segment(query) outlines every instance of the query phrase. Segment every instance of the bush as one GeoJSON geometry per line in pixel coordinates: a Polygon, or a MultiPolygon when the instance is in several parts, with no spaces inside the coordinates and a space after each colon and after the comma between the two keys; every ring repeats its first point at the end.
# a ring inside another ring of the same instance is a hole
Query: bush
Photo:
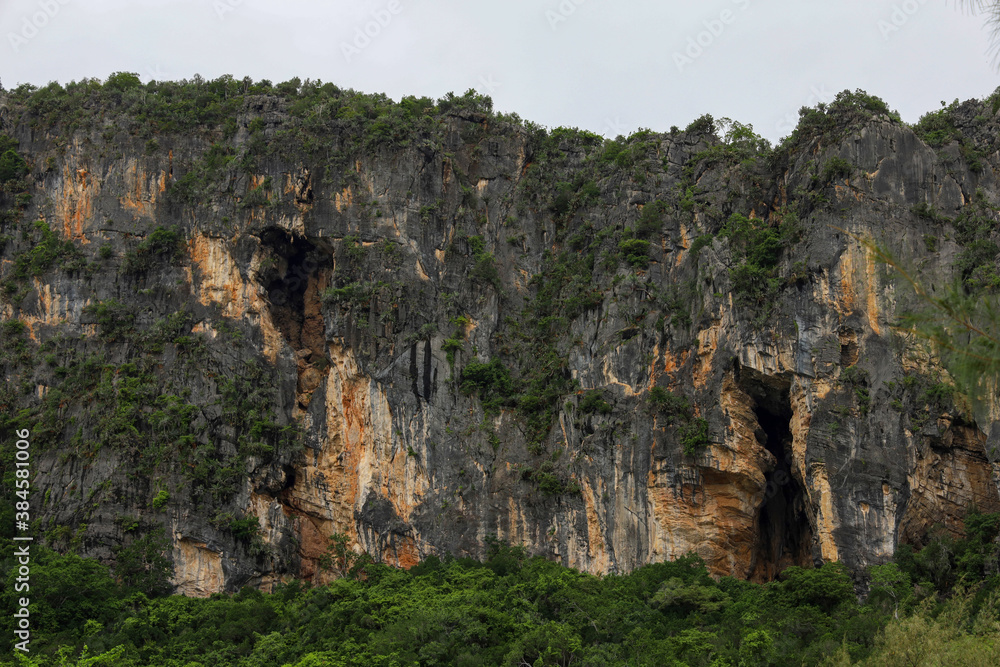
{"type": "Polygon", "coordinates": [[[165,556],[171,545],[164,536],[162,528],[154,528],[144,535],[114,549],[115,558],[114,573],[116,577],[125,588],[155,595],[163,594],[170,590],[170,579],[173,573],[172,563],[165,556]]]}
{"type": "Polygon", "coordinates": [[[648,266],[649,262],[649,256],[650,242],[642,239],[624,239],[619,244],[619,249],[623,253],[625,261],[634,268],[644,268],[648,266]]]}
{"type": "Polygon", "coordinates": [[[688,133],[699,134],[712,134],[715,130],[715,122],[713,116],[709,114],[705,114],[690,123],[685,129],[684,131],[688,133]]]}
{"type": "Polygon", "coordinates": [[[2,184],[20,179],[26,176],[30,172],[26,162],[14,149],[8,149],[0,155],[0,184],[2,184]]]}
{"type": "Polygon", "coordinates": [[[496,412],[502,407],[516,405],[517,399],[514,383],[507,368],[496,358],[487,363],[472,362],[466,365],[461,374],[460,381],[460,388],[463,393],[468,394],[478,393],[485,410],[489,413],[496,412]]]}
{"type": "Polygon", "coordinates": [[[692,243],[689,249],[690,254],[694,257],[697,257],[702,249],[711,245],[714,238],[714,236],[710,234],[705,234],[697,237],[692,243]]]}
{"type": "Polygon", "coordinates": [[[823,183],[829,184],[836,180],[849,178],[856,169],[852,164],[840,157],[834,156],[825,164],[820,178],[823,183]]]}
{"type": "Polygon", "coordinates": [[[500,290],[501,286],[501,280],[499,271],[493,254],[485,249],[485,240],[480,236],[471,236],[468,240],[473,257],[475,263],[470,273],[471,277],[482,282],[492,285],[495,289],[500,290]]]}
{"type": "Polygon", "coordinates": [[[912,128],[915,134],[931,148],[940,148],[954,140],[961,139],[961,134],[954,125],[952,113],[957,107],[957,100],[947,107],[921,116],[918,122],[912,128]]]}
{"type": "Polygon", "coordinates": [[[57,261],[66,268],[70,268],[82,257],[82,253],[74,245],[71,241],[62,241],[56,233],[52,231],[44,221],[36,221],[33,227],[42,237],[30,251],[18,255],[15,260],[15,267],[12,278],[19,281],[25,281],[31,276],[40,276],[50,270],[57,261]]]}
{"type": "Polygon", "coordinates": [[[92,303],[84,307],[84,313],[95,316],[101,337],[107,342],[119,342],[130,339],[136,335],[134,324],[135,316],[133,309],[117,300],[113,299],[92,303]]]}
{"type": "Polygon", "coordinates": [[[442,112],[469,112],[486,114],[490,114],[493,109],[493,102],[491,97],[487,95],[483,95],[470,88],[461,96],[456,96],[453,92],[449,92],[442,98],[437,101],[437,107],[442,112]]]}
{"type": "Polygon", "coordinates": [[[644,206],[641,213],[635,229],[635,237],[642,239],[648,238],[661,230],[664,221],[664,217],[667,207],[665,203],[661,201],[654,201],[644,206]]]}
{"type": "Polygon", "coordinates": [[[831,613],[839,606],[854,600],[854,587],[846,566],[839,562],[827,563],[816,569],[806,569],[798,567],[789,567],[781,573],[781,591],[795,606],[812,605],[818,607],[826,613],[831,613]]]}
{"type": "Polygon", "coordinates": [[[686,397],[674,394],[660,387],[652,387],[649,392],[647,400],[652,411],[668,416],[668,423],[672,423],[678,419],[686,421],[690,419],[691,415],[690,403],[686,397]]]}
{"type": "Polygon", "coordinates": [[[156,261],[165,260],[171,262],[178,261],[183,254],[183,237],[178,227],[166,228],[159,226],[146,237],[135,250],[126,253],[119,268],[120,274],[139,274],[148,271],[156,261]]]}
{"type": "Polygon", "coordinates": [[[341,287],[331,287],[324,290],[321,296],[322,301],[327,305],[338,303],[343,303],[353,305],[363,304],[369,302],[373,295],[375,290],[371,283],[353,282],[341,287]]]}
{"type": "Polygon", "coordinates": [[[587,414],[591,413],[610,414],[613,409],[611,405],[603,399],[603,395],[600,390],[591,390],[586,393],[580,403],[580,408],[583,413],[587,414]]]}
{"type": "Polygon", "coordinates": [[[710,441],[708,431],[708,422],[703,418],[698,417],[693,419],[681,427],[678,432],[679,438],[685,455],[691,456],[710,445],[710,441]]]}
{"type": "Polygon", "coordinates": [[[777,273],[778,263],[784,248],[791,243],[798,232],[794,217],[786,216],[775,225],[756,218],[751,219],[739,214],[733,214],[719,236],[730,239],[733,249],[733,253],[740,263],[728,270],[733,290],[738,304],[746,306],[764,306],[768,312],[782,284],[777,273]]]}
{"type": "Polygon", "coordinates": [[[234,519],[230,521],[228,527],[235,539],[243,541],[250,541],[259,534],[260,530],[259,520],[257,516],[250,515],[239,519],[234,519]]]}
{"type": "Polygon", "coordinates": [[[161,489],[153,499],[151,504],[154,510],[159,511],[166,505],[170,498],[169,494],[165,489],[161,489]]]}
{"type": "Polygon", "coordinates": [[[985,239],[978,239],[969,243],[960,253],[955,263],[955,268],[966,290],[971,294],[996,291],[1000,287],[1000,278],[998,274],[996,261],[1000,252],[1000,248],[992,241],[985,239]]]}
{"type": "Polygon", "coordinates": [[[924,202],[920,202],[911,207],[911,212],[919,218],[932,222],[939,223],[948,222],[948,218],[947,218],[937,211],[935,207],[924,202]]]}

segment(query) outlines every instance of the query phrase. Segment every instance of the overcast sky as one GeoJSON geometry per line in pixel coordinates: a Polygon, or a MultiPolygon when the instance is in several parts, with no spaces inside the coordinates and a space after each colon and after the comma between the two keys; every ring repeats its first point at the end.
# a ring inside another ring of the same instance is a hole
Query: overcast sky
{"type": "Polygon", "coordinates": [[[549,126],[577,126],[612,137],[646,127],[660,131],[685,125],[705,112],[751,124],[763,136],[775,141],[793,130],[799,107],[830,100],[839,90],[861,88],[884,99],[910,123],[947,100],[987,97],[1000,83],[989,52],[991,40],[982,18],[960,11],[950,0],[701,0],[493,0],[0,0],[0,80],[7,89],[25,82],[41,85],[131,70],[149,79],[214,78],[226,73],[280,82],[296,76],[321,80],[367,92],[383,92],[396,99],[409,94],[437,97],[474,88],[493,97],[495,108],[549,126]]]}

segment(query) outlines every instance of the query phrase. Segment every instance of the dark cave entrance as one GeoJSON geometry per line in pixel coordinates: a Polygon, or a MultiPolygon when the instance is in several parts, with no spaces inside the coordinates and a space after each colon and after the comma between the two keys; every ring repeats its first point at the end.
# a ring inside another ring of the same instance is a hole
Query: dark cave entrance
{"type": "Polygon", "coordinates": [[[793,565],[808,567],[813,563],[812,554],[813,532],[806,509],[805,492],[792,470],[792,436],[790,425],[793,414],[789,395],[790,383],[784,378],[764,375],[748,369],[739,369],[740,386],[750,396],[758,424],[755,434],[759,443],[773,455],[776,462],[774,468],[765,472],[764,498],[758,512],[756,540],[749,577],[753,581],[764,582],[774,580],[783,569],[793,565]]]}
{"type": "Polygon", "coordinates": [[[333,266],[331,249],[326,249],[305,238],[293,236],[284,229],[270,228],[260,233],[261,244],[270,252],[260,272],[260,282],[265,288],[272,321],[295,353],[299,380],[297,393],[300,406],[305,408],[329,365],[321,294],[327,287],[333,266]]]}

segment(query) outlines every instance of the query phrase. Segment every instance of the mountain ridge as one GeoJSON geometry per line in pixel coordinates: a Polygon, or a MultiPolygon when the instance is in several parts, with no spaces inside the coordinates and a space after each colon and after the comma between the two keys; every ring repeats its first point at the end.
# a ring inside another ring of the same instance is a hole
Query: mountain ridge
{"type": "Polygon", "coordinates": [[[695,551],[714,573],[770,581],[783,567],[843,560],[853,572],[888,560],[899,543],[921,544],[935,523],[957,536],[970,503],[987,512],[1000,509],[992,447],[1000,432],[965,413],[944,371],[891,325],[914,302],[856,238],[872,238],[904,257],[917,258],[930,281],[960,280],[983,295],[996,288],[997,120],[990,99],[950,105],[908,128],[879,99],[857,90],[802,113],[795,133],[773,149],[747,126],[701,117],[684,130],[606,139],[585,131],[542,127],[494,112],[489,98],[477,94],[393,101],[312,82],[205,81],[141,84],[134,75],[4,92],[0,128],[6,137],[2,178],[3,431],[29,427],[37,444],[38,532],[51,544],[117,563],[138,550],[140,570],[164,552],[172,562],[174,590],[192,595],[327,576],[317,568],[332,534],[378,560],[407,568],[432,553],[482,557],[489,537],[589,572],[620,572],[695,551]]]}

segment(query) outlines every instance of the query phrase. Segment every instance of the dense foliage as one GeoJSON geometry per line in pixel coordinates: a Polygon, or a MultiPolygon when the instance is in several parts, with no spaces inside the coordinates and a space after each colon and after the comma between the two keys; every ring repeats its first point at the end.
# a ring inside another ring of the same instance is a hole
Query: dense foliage
{"type": "MultiPolygon", "coordinates": [[[[30,659],[21,657],[4,665],[96,665],[176,667],[284,667],[430,665],[714,665],[829,665],[994,664],[1000,653],[998,542],[1000,515],[972,511],[967,516],[964,539],[938,534],[923,549],[901,548],[896,561],[869,569],[867,601],[860,603],[845,567],[831,563],[815,569],[787,568],[775,582],[761,585],[729,578],[713,579],[697,555],[649,565],[626,575],[591,576],[527,554],[522,548],[493,543],[486,561],[430,557],[406,572],[361,559],[347,563],[346,540],[332,540],[330,570],[346,575],[322,587],[292,582],[267,595],[248,588],[235,595],[215,595],[208,599],[149,596],[144,582],[113,575],[95,561],[41,549],[33,570],[31,617],[36,634],[30,659]]],[[[1,598],[9,609],[13,592],[11,572],[1,598]]]]}

